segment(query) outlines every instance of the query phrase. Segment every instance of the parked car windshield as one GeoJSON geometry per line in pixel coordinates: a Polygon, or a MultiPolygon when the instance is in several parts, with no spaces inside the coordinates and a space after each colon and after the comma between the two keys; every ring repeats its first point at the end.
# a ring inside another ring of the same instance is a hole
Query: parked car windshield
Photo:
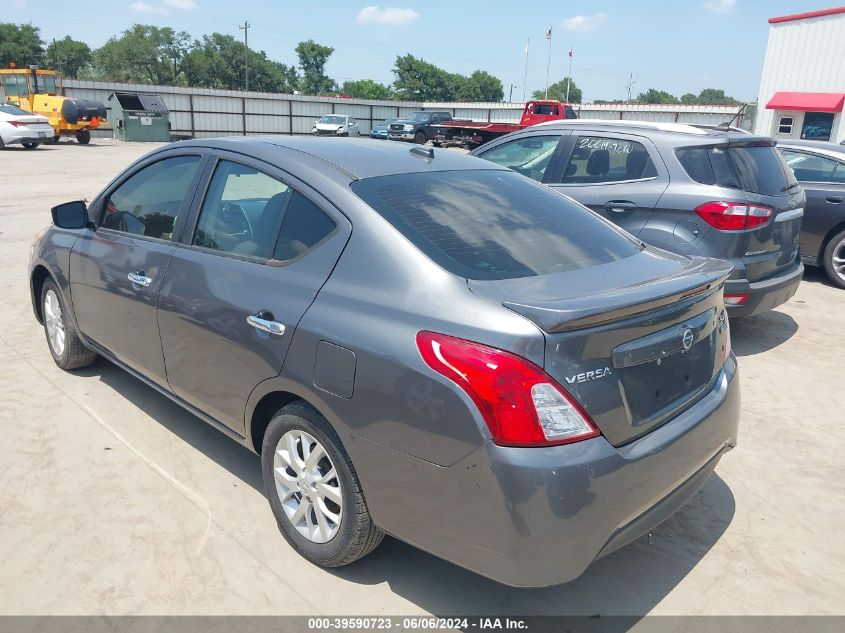
{"type": "Polygon", "coordinates": [[[382,121],[375,127],[383,128],[381,127],[386,127],[390,124],[397,120],[398,119],[386,119],[382,121]]]}
{"type": "Polygon", "coordinates": [[[330,124],[346,124],[346,118],[342,116],[332,115],[324,115],[319,121],[319,123],[330,124]]]}
{"type": "Polygon", "coordinates": [[[450,272],[471,279],[506,279],[547,274],[591,267],[630,257],[639,251],[639,243],[565,196],[510,171],[463,170],[451,172],[418,173],[378,177],[356,181],[351,187],[357,194],[434,261],[450,272]]]}
{"type": "Polygon", "coordinates": [[[416,121],[427,121],[430,117],[432,113],[426,112],[417,112],[412,114],[409,118],[409,120],[416,121]]]}
{"type": "Polygon", "coordinates": [[[697,182],[742,190],[765,195],[783,195],[797,182],[793,174],[773,146],[767,145],[750,145],[745,146],[684,148],[676,151],[676,155],[689,176],[697,182]]]}

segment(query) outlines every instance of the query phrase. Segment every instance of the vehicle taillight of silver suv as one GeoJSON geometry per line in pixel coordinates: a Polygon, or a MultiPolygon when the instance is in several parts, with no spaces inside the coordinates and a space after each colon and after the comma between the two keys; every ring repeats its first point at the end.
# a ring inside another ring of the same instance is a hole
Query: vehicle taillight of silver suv
{"type": "Polygon", "coordinates": [[[703,129],[688,125],[630,121],[577,120],[540,124],[485,145],[472,153],[525,174],[575,199],[651,245],[685,255],[699,255],[729,260],[735,271],[726,284],[725,297],[731,316],[749,316],[769,310],[787,301],[795,293],[804,272],[798,253],[798,239],[806,196],[774,147],[774,140],[726,128],[703,129]]]}

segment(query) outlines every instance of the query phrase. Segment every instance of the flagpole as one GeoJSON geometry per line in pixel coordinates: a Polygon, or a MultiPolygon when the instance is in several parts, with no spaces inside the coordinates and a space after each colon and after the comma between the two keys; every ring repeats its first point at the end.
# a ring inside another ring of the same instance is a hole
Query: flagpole
{"type": "Polygon", "coordinates": [[[552,27],[550,27],[548,33],[549,46],[548,50],[547,69],[546,78],[545,99],[548,100],[548,95],[549,75],[551,54],[552,36],[552,27]]]}
{"type": "Polygon", "coordinates": [[[565,103],[569,104],[569,95],[570,85],[572,73],[572,66],[574,51],[573,53],[573,48],[570,48],[569,53],[569,71],[567,79],[566,98],[565,103]]]}
{"type": "Polygon", "coordinates": [[[526,44],[525,53],[525,64],[524,68],[523,89],[523,104],[526,100],[527,73],[528,71],[529,50],[530,46],[530,37],[529,37],[526,44]]]}

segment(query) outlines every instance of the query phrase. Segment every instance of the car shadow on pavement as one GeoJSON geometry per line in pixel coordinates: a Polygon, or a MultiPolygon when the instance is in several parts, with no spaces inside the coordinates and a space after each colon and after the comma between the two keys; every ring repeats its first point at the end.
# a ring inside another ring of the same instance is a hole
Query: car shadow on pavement
{"type": "Polygon", "coordinates": [[[263,494],[264,488],[261,475],[259,458],[249,450],[230,439],[214,428],[127,372],[101,357],[92,366],[73,372],[81,376],[97,377],[121,396],[146,413],[162,426],[197,450],[215,461],[241,480],[263,494]]]}
{"type": "Polygon", "coordinates": [[[812,266],[805,266],[804,276],[803,274],[802,282],[824,285],[839,291],[845,292],[840,288],[831,282],[824,268],[812,266]]]}
{"type": "Polygon", "coordinates": [[[387,582],[392,591],[429,612],[445,616],[461,614],[540,615],[616,615],[641,616],[650,612],[698,563],[725,532],[735,513],[735,501],[731,490],[718,475],[713,474],[694,498],[673,516],[646,536],[591,565],[582,576],[565,585],[536,589],[512,588],[483,577],[428,554],[395,539],[387,538],[377,550],[358,563],[329,571],[346,580],[367,585],[387,582]]]}
{"type": "MultiPolygon", "coordinates": [[[[591,565],[581,577],[566,585],[537,589],[511,588],[478,575],[389,537],[369,556],[349,566],[326,570],[347,581],[365,586],[387,583],[393,592],[428,612],[440,615],[617,615],[640,616],[648,613],[694,568],[725,532],[735,513],[735,500],[727,484],[715,472],[691,501],[648,535],[591,565]]],[[[91,367],[77,371],[81,375],[96,377],[184,441],[263,494],[259,460],[256,456],[123,370],[101,358],[91,367]]]]}
{"type": "Polygon", "coordinates": [[[784,343],[797,333],[799,326],[792,316],[776,310],[771,310],[756,316],[740,319],[732,319],[730,323],[732,348],[737,357],[750,356],[768,351],[784,343]]]}

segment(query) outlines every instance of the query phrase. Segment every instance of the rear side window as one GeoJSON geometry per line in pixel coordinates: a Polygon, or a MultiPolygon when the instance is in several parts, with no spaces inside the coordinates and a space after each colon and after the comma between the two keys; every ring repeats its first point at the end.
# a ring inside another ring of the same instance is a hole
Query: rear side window
{"type": "Polygon", "coordinates": [[[558,182],[562,184],[590,184],[636,180],[657,177],[657,171],[644,145],[638,142],[627,139],[604,137],[581,136],[576,139],[575,144],[566,166],[558,182]]]}
{"type": "Polygon", "coordinates": [[[690,178],[700,183],[736,189],[766,195],[782,195],[796,182],[791,170],[787,169],[783,161],[773,146],[765,145],[751,146],[682,148],[676,151],[676,155],[690,178]]]}
{"type": "Polygon", "coordinates": [[[452,273],[471,279],[505,279],[532,276],[592,267],[629,257],[638,252],[639,244],[567,197],[509,171],[463,171],[416,173],[365,179],[352,184],[353,191],[435,262],[452,273]]]}
{"type": "Polygon", "coordinates": [[[294,192],[283,219],[279,239],[274,252],[274,258],[283,261],[287,261],[299,258],[333,234],[337,225],[325,212],[303,195],[294,192]]]}

